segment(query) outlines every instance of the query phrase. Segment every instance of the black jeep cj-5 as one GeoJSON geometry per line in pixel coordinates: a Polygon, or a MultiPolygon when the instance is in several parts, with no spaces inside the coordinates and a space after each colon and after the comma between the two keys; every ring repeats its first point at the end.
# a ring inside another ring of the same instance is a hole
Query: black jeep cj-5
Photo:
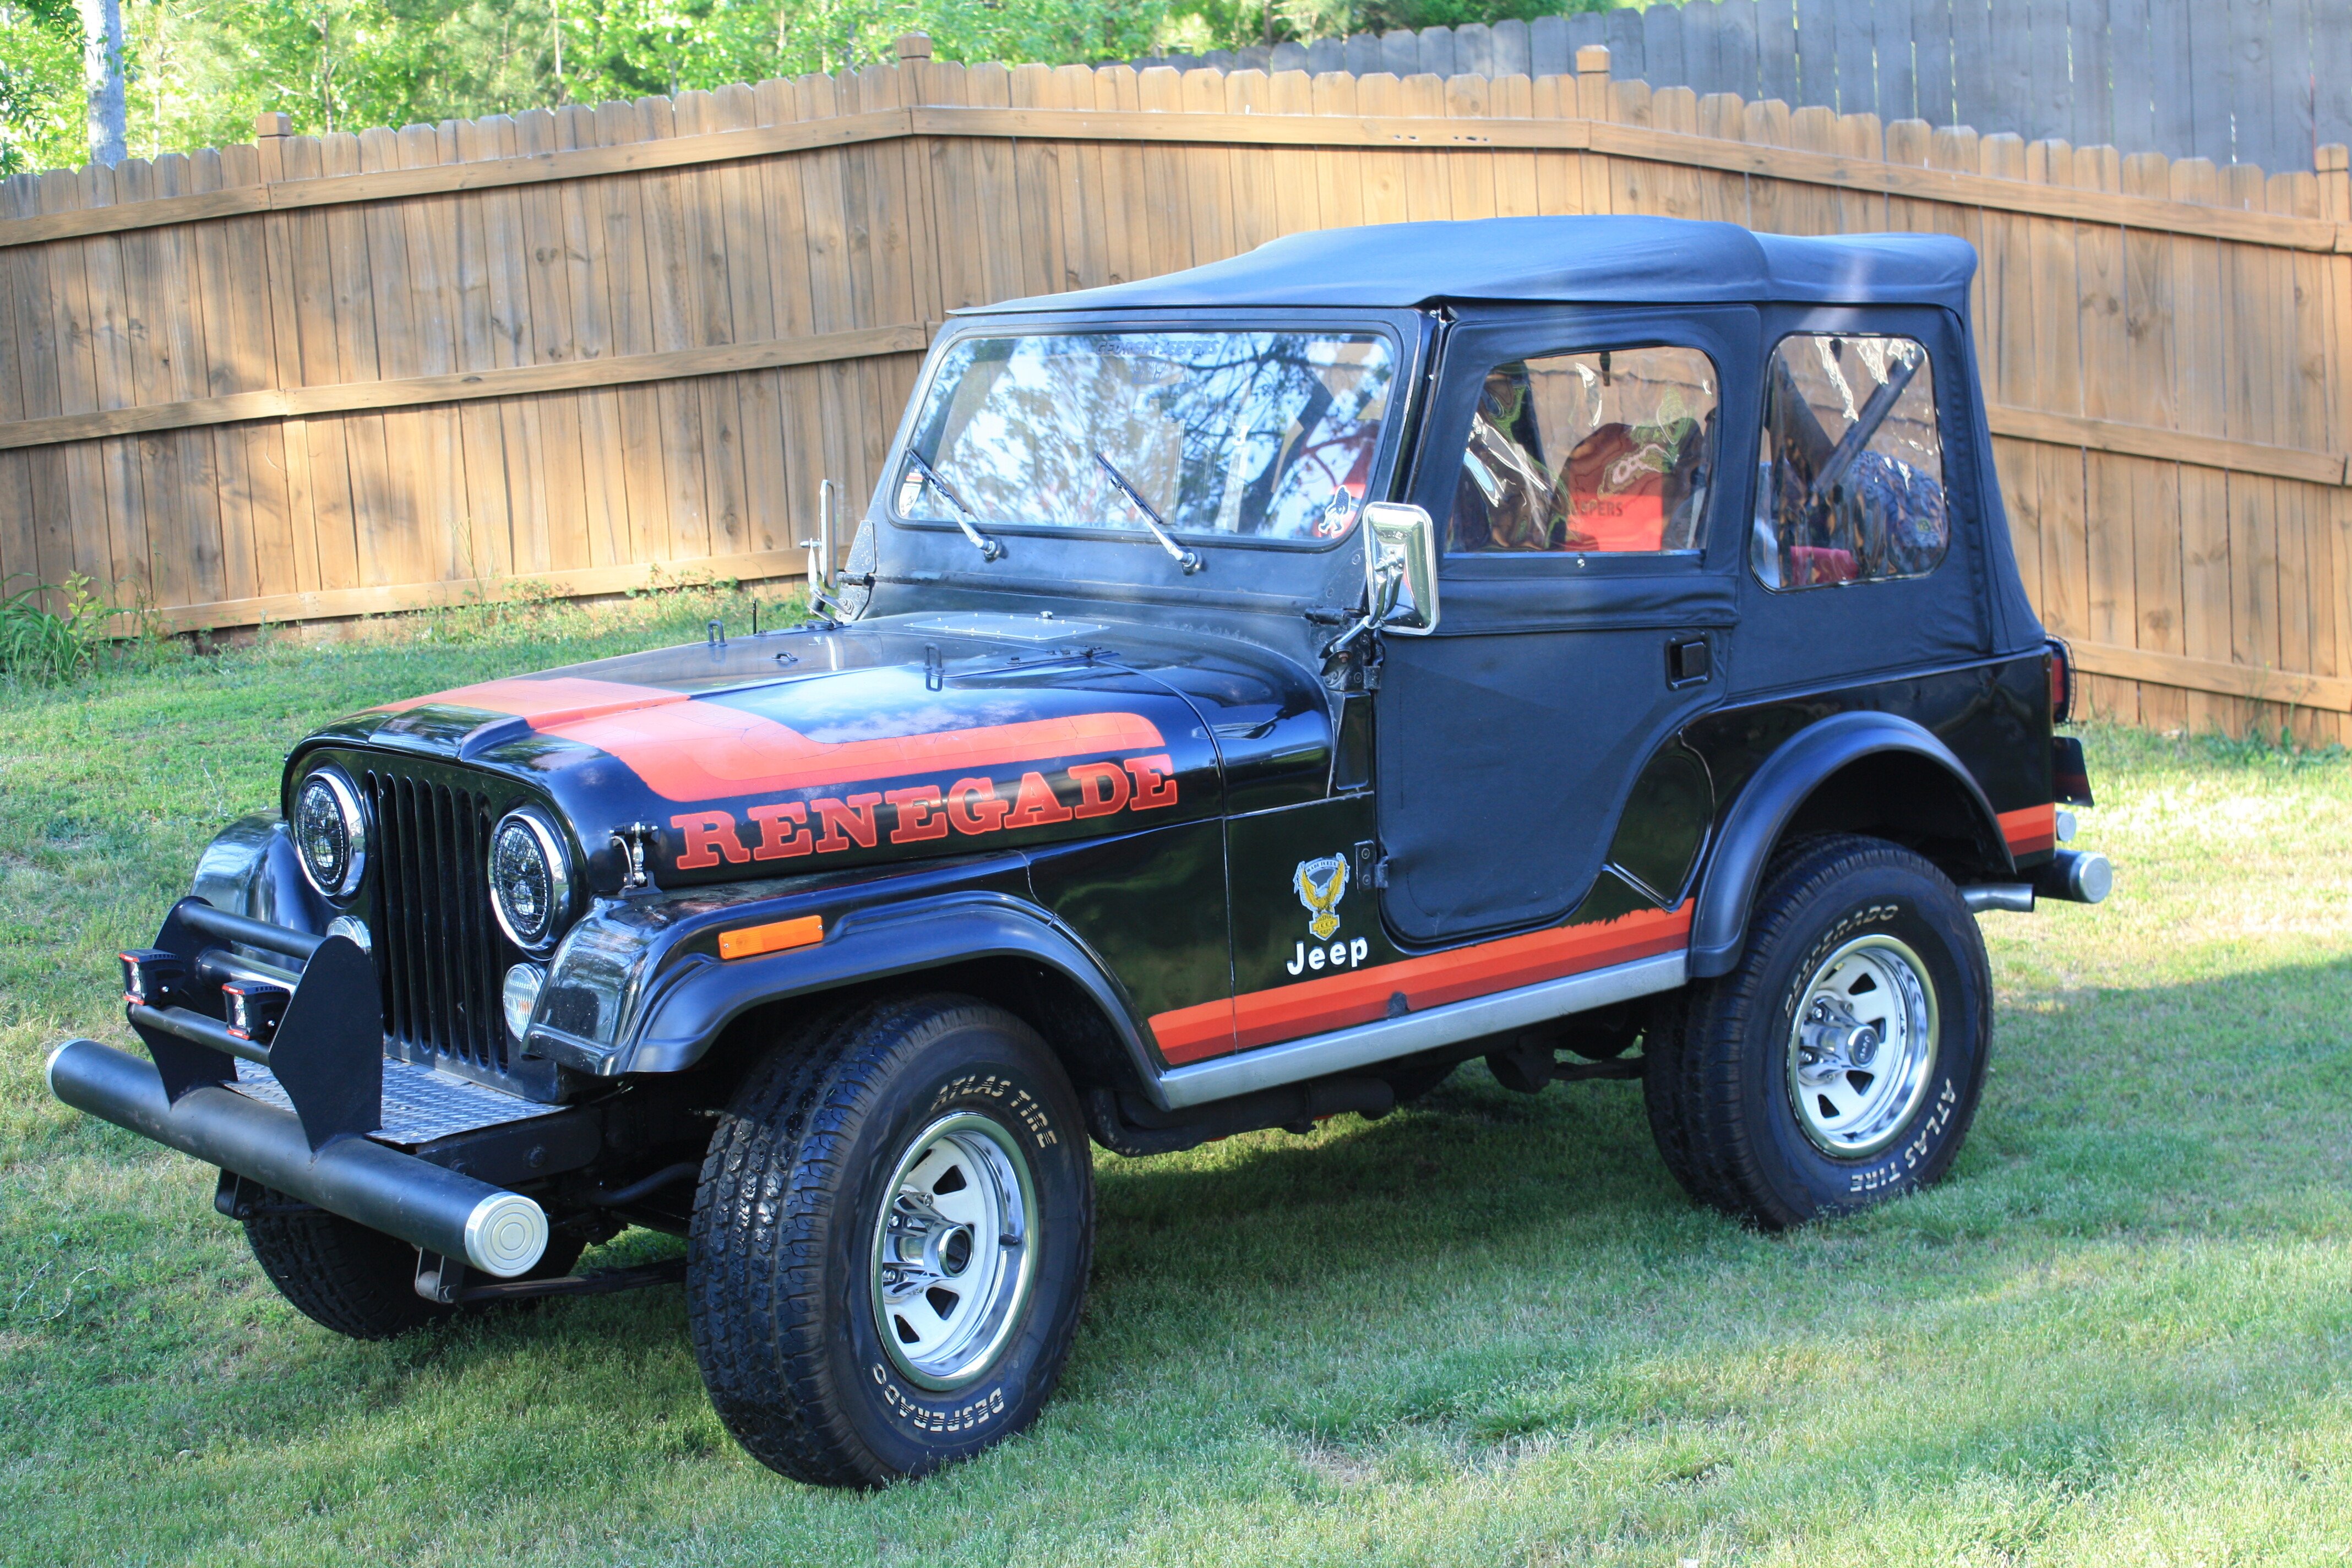
{"type": "Polygon", "coordinates": [[[968,1455],[1031,1421],[1056,1382],[1087,1283],[1093,1227],[1089,1141],[1136,1156],[1349,1111],[1377,1118],[1477,1057],[1513,1089],[1578,1078],[1640,1078],[1665,1166],[1695,1197],[1764,1226],[1786,1226],[1932,1184],[1949,1168],[1976,1109],[1990,1040],[1990,984],[1975,913],[2105,895],[2105,859],[2060,848],[2089,787],[2065,719],[2070,671],[2019,587],[1970,353],[1968,246],[1941,237],[1780,238],[1718,225],[1607,217],[1418,225],[1302,235],[1184,275],[961,313],[938,339],[840,580],[823,580],[812,624],[406,699],[320,730],[289,756],[280,806],[225,831],[150,947],[123,955],[129,1021],[152,1061],[76,1039],[48,1064],[59,1098],[221,1168],[217,1202],[296,1307],[336,1331],[381,1337],[491,1300],[685,1277],[697,1355],[724,1423],[763,1462],[810,1481],[870,1484],[968,1455]],[[573,1278],[580,1252],[634,1223],[688,1235],[684,1265],[573,1278]]]}

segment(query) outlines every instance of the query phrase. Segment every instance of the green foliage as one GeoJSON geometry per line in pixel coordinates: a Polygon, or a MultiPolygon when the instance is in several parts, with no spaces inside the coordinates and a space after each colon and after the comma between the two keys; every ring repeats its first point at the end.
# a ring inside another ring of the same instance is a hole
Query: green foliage
{"type": "Polygon", "coordinates": [[[108,640],[110,624],[121,613],[98,599],[89,578],[75,574],[61,589],[32,579],[26,573],[0,579],[0,677],[48,685],[71,679],[89,667],[108,640]],[[9,583],[26,581],[31,585],[12,594],[6,593],[9,583]],[[43,600],[55,602],[59,608],[47,608],[43,600]]]}
{"type": "Polygon", "coordinates": [[[1194,52],[1288,41],[1342,37],[1356,33],[1457,26],[1606,10],[1619,4],[1639,4],[1641,0],[1174,0],[1160,40],[1162,47],[1194,52]]]}
{"type": "Polygon", "coordinates": [[[81,29],[69,0],[0,0],[0,175],[79,162],[84,146],[84,107],[80,90],[81,29]]]}
{"type": "MultiPolygon", "coordinates": [[[[1200,50],[1368,30],[1450,25],[1603,7],[1610,0],[123,0],[130,152],[141,157],[247,140],[257,111],[286,111],[300,132],[351,131],[700,89],[808,72],[856,68],[890,58],[893,40],[908,32],[929,33],[941,59],[1096,64],[1176,48],[1200,50]]],[[[84,161],[79,26],[70,0],[0,0],[0,174],[84,161]]]]}

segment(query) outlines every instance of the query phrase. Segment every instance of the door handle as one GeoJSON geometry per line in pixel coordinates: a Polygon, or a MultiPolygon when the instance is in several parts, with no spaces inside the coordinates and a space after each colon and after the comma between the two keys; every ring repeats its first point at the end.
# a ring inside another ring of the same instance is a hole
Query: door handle
{"type": "Polygon", "coordinates": [[[1670,639],[1666,646],[1667,682],[1670,689],[1706,682],[1712,675],[1711,646],[1704,637],[1683,637],[1670,639]]]}

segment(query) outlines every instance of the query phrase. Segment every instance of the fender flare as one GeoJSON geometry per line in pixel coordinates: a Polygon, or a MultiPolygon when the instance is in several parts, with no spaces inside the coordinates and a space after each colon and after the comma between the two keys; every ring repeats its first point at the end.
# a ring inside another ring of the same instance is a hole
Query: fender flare
{"type": "Polygon", "coordinates": [[[1004,894],[969,892],[847,913],[820,944],[731,963],[697,954],[659,978],[616,1067],[618,1074],[674,1073],[692,1068],[728,1025],[751,1008],[801,995],[989,957],[1022,957],[1060,973],[1094,1001],[1114,1030],[1142,1089],[1155,1095],[1160,1070],[1154,1050],[1124,995],[1097,957],[1046,911],[1004,894]]]}
{"type": "Polygon", "coordinates": [[[1871,754],[1905,753],[1929,762],[1952,777],[1973,805],[1988,843],[2000,845],[2004,864],[2014,869],[1995,813],[1981,786],[1952,751],[1932,732],[1912,720],[1879,711],[1850,711],[1822,719],[1800,731],[1769,756],[1736,796],[1717,837],[1696,897],[1687,971],[1692,979],[1727,974],[1736,964],[1744,943],[1748,917],[1769,858],[1790,820],[1821,784],[1842,769],[1871,754]]]}

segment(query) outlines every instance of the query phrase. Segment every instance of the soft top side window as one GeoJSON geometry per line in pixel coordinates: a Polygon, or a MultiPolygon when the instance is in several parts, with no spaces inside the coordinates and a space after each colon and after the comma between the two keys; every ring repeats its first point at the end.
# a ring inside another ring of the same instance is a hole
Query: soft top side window
{"type": "Polygon", "coordinates": [[[1507,362],[1490,368],[1473,416],[1446,534],[1446,548],[1454,552],[1663,552],[1698,549],[1700,521],[1715,473],[1719,382],[1712,359],[1696,348],[1655,346],[1559,353],[1507,362]]]}
{"type": "Polygon", "coordinates": [[[1750,550],[1751,569],[1765,586],[1781,591],[1922,575],[1940,563],[1949,545],[1949,520],[1932,368],[1926,347],[1908,337],[1800,332],[1776,345],[1767,373],[1761,464],[1750,550]]]}

